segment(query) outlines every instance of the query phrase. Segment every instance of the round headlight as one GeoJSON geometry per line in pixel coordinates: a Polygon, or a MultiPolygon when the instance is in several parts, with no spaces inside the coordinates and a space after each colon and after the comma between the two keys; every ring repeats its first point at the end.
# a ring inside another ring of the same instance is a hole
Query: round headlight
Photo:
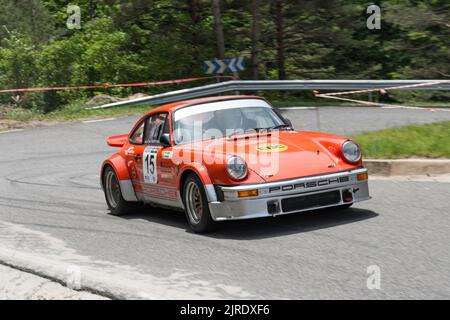
{"type": "Polygon", "coordinates": [[[361,153],[360,149],[358,145],[352,141],[347,141],[343,143],[342,148],[342,153],[346,161],[353,163],[354,163],[358,162],[361,158],[361,153]]]}
{"type": "Polygon", "coordinates": [[[238,180],[245,178],[247,174],[247,165],[245,161],[245,160],[240,157],[236,156],[231,156],[227,161],[226,168],[227,166],[227,171],[231,178],[238,180]]]}

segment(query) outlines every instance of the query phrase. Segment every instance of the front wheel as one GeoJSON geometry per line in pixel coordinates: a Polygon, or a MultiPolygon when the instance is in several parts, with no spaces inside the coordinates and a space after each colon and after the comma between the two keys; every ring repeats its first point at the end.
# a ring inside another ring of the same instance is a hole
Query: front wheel
{"type": "Polygon", "coordinates": [[[136,207],[135,203],[126,201],[123,197],[121,192],[119,180],[116,173],[112,167],[108,166],[104,171],[103,178],[103,183],[106,201],[111,214],[116,216],[120,216],[133,211],[136,207]]]}
{"type": "Polygon", "coordinates": [[[183,189],[183,202],[188,222],[192,230],[199,233],[203,233],[211,231],[217,227],[217,223],[212,220],[206,196],[203,185],[198,177],[194,174],[190,174],[185,181],[183,189]]]}

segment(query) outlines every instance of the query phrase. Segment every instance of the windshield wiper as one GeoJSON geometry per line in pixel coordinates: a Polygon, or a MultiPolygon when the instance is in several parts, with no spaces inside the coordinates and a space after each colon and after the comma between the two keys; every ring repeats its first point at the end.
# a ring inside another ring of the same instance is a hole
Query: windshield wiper
{"type": "Polygon", "coordinates": [[[252,128],[245,130],[246,133],[250,131],[260,132],[263,131],[269,131],[284,128],[291,128],[291,126],[287,124],[281,124],[279,125],[278,125],[270,127],[260,127],[252,128]]]}
{"type": "Polygon", "coordinates": [[[277,125],[272,127],[267,128],[267,130],[273,130],[285,128],[291,128],[291,126],[287,124],[279,124],[281,125],[277,125]]]}
{"type": "Polygon", "coordinates": [[[268,130],[268,128],[256,127],[258,128],[251,128],[246,130],[245,132],[254,131],[259,132],[264,130],[268,130]]]}
{"type": "Polygon", "coordinates": [[[241,132],[234,132],[226,136],[228,138],[229,138],[236,135],[244,134],[248,134],[253,133],[250,131],[255,131],[255,133],[259,133],[264,130],[269,131],[269,128],[251,128],[241,132]]]}
{"type": "Polygon", "coordinates": [[[248,129],[243,132],[234,132],[226,136],[228,138],[240,134],[251,133],[248,131],[254,131],[258,133],[262,131],[266,131],[268,132],[272,130],[282,129],[283,128],[287,128],[291,129],[292,128],[290,125],[286,124],[282,124],[278,125],[270,127],[262,127],[252,128],[248,129]]]}

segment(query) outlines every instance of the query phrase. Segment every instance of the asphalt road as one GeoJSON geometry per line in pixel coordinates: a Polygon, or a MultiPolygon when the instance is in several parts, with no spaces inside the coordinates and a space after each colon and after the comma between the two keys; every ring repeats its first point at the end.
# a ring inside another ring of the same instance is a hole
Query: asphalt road
{"type": "MultiPolygon", "coordinates": [[[[343,211],[324,211],[265,219],[224,223],[218,232],[200,236],[190,232],[183,214],[155,208],[124,217],[115,217],[108,215],[98,176],[101,161],[115,151],[105,145],[105,136],[127,132],[134,122],[135,116],[111,121],[88,123],[74,123],[0,134],[0,260],[4,260],[7,252],[11,261],[18,260],[17,265],[31,260],[33,268],[39,268],[40,263],[50,266],[69,264],[80,268],[82,282],[93,269],[103,274],[104,287],[113,282],[113,290],[128,287],[139,292],[138,296],[146,298],[270,298],[278,299],[357,298],[383,298],[450,298],[450,205],[449,201],[450,183],[443,181],[409,181],[402,179],[371,179],[370,188],[373,199],[343,211]],[[381,272],[381,289],[367,288],[367,267],[377,265],[381,272]]],[[[323,131],[341,134],[351,134],[405,123],[437,121],[450,118],[450,113],[391,109],[327,108],[320,111],[320,126],[323,131]]],[[[297,128],[316,130],[314,122],[316,110],[285,111],[297,128]]],[[[45,274],[47,266],[38,271],[45,274]]]]}

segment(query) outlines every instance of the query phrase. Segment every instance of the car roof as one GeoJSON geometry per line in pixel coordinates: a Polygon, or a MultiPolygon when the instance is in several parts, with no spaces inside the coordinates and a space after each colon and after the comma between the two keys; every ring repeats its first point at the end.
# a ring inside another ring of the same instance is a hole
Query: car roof
{"type": "Polygon", "coordinates": [[[225,96],[207,97],[194,99],[175,102],[158,107],[147,112],[146,115],[157,112],[172,112],[177,109],[184,107],[206,103],[213,102],[230,100],[247,99],[265,99],[259,96],[251,95],[228,95],[230,96],[225,96]]]}

